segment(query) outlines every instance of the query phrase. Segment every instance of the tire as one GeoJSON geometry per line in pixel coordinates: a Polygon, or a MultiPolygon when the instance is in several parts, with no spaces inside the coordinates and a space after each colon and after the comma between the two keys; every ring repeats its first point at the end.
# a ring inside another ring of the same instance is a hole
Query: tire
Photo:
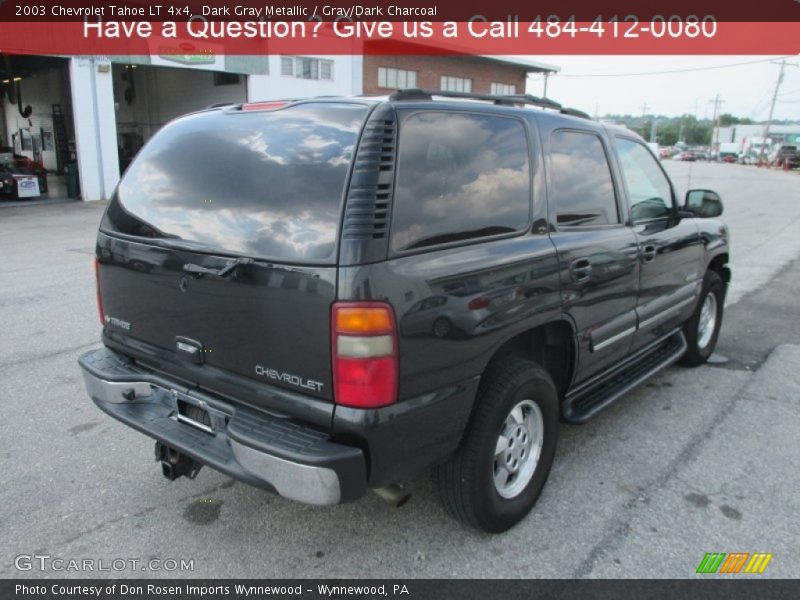
{"type": "Polygon", "coordinates": [[[446,463],[434,469],[434,480],[445,509],[453,517],[470,526],[489,533],[499,533],[511,528],[527,515],[536,502],[544,486],[552,464],[556,448],[560,416],[558,391],[549,374],[536,363],[517,357],[511,357],[487,373],[480,386],[473,415],[459,449],[446,463]],[[494,481],[500,462],[504,460],[514,461],[513,451],[519,454],[518,472],[506,479],[507,484],[504,488],[494,481]],[[524,424],[538,423],[541,445],[537,436],[524,437],[534,429],[527,429],[517,421],[510,421],[512,410],[519,405],[524,424]],[[498,460],[495,455],[501,444],[499,438],[504,431],[505,449],[498,460]],[[525,440],[512,448],[513,438],[519,433],[520,427],[526,432],[517,440],[525,440]],[[525,473],[538,447],[538,460],[533,460],[532,474],[525,473]],[[501,496],[501,486],[507,497],[501,496]],[[512,488],[522,486],[518,491],[512,488]]]}
{"type": "Polygon", "coordinates": [[[432,328],[433,337],[442,338],[448,337],[450,333],[452,328],[452,324],[450,320],[446,317],[438,317],[434,322],[432,328]]]}
{"type": "Polygon", "coordinates": [[[684,323],[683,330],[688,347],[686,352],[679,362],[683,365],[694,367],[705,363],[713,352],[717,342],[724,311],[724,288],[722,280],[715,271],[706,271],[701,292],[695,310],[690,318],[684,323]],[[700,322],[703,315],[703,309],[709,295],[713,296],[713,301],[708,301],[713,304],[714,322],[710,335],[704,337],[699,330],[700,322]]]}

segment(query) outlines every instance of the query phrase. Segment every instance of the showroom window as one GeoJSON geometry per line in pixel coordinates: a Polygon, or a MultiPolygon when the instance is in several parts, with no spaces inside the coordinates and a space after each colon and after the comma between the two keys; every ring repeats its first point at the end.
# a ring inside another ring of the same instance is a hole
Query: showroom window
{"type": "Polygon", "coordinates": [[[384,88],[398,89],[413,88],[417,86],[417,72],[415,71],[384,67],[378,68],[378,86],[384,88]]]}
{"type": "Polygon", "coordinates": [[[517,93],[515,85],[502,83],[492,82],[490,89],[490,93],[494,95],[516,95],[517,93]]]}
{"type": "Polygon", "coordinates": [[[304,57],[283,56],[281,59],[281,75],[289,77],[293,77],[301,79],[307,79],[329,81],[333,81],[333,61],[323,59],[304,57]]]}
{"type": "Polygon", "coordinates": [[[449,76],[441,76],[440,88],[442,91],[463,92],[467,93],[472,92],[472,79],[449,76]]]}

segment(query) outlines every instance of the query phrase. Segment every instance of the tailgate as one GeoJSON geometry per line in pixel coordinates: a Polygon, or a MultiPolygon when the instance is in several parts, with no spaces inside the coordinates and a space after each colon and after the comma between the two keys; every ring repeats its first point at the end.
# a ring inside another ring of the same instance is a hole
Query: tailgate
{"type": "MultiPolygon", "coordinates": [[[[330,312],[335,296],[337,244],[344,195],[355,147],[368,107],[357,103],[302,101],[211,110],[179,118],[162,128],[149,140],[126,171],[104,217],[98,242],[99,284],[104,307],[107,338],[154,367],[231,397],[244,396],[239,390],[273,386],[294,393],[300,403],[305,397],[332,400],[330,312]]],[[[258,398],[258,403],[270,407],[269,399],[258,398]]]]}
{"type": "MultiPolygon", "coordinates": [[[[322,399],[331,400],[330,306],[335,296],[335,267],[312,267],[288,266],[262,261],[238,267],[226,278],[210,275],[194,276],[184,271],[184,265],[190,264],[214,270],[229,265],[233,259],[158,247],[101,234],[98,241],[98,277],[107,332],[124,344],[172,353],[177,360],[192,366],[195,373],[215,368],[223,370],[233,377],[243,377],[322,399]]],[[[204,382],[212,390],[214,383],[204,382]]]]}

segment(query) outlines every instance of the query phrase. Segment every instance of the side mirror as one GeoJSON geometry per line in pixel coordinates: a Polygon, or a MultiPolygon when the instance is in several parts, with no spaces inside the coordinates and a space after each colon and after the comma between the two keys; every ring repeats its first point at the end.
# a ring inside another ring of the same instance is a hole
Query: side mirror
{"type": "Polygon", "coordinates": [[[719,217],[723,212],[723,206],[720,196],[714,191],[703,189],[696,189],[687,191],[684,208],[698,218],[712,218],[719,217]]]}

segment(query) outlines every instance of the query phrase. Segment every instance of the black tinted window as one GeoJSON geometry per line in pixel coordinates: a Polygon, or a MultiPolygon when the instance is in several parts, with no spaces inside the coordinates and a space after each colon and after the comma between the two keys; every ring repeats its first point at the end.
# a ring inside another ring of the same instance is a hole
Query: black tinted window
{"type": "Polygon", "coordinates": [[[599,137],[590,133],[570,131],[557,131],[552,136],[550,142],[550,171],[551,209],[555,211],[557,223],[563,225],[603,225],[619,223],[614,187],[606,155],[599,137]]]}
{"type": "Polygon", "coordinates": [[[220,111],[185,117],[166,126],[147,143],[125,174],[107,214],[105,226],[127,234],[195,244],[202,249],[274,259],[327,262],[334,260],[342,194],[357,137],[367,108],[350,104],[314,103],[273,111],[234,112],[220,111]]]}
{"type": "Polygon", "coordinates": [[[479,237],[518,231],[528,223],[530,208],[530,179],[527,140],[522,123],[514,119],[488,116],[427,112],[412,115],[403,122],[400,131],[398,175],[392,224],[392,246],[394,250],[404,250],[479,237]]]}

